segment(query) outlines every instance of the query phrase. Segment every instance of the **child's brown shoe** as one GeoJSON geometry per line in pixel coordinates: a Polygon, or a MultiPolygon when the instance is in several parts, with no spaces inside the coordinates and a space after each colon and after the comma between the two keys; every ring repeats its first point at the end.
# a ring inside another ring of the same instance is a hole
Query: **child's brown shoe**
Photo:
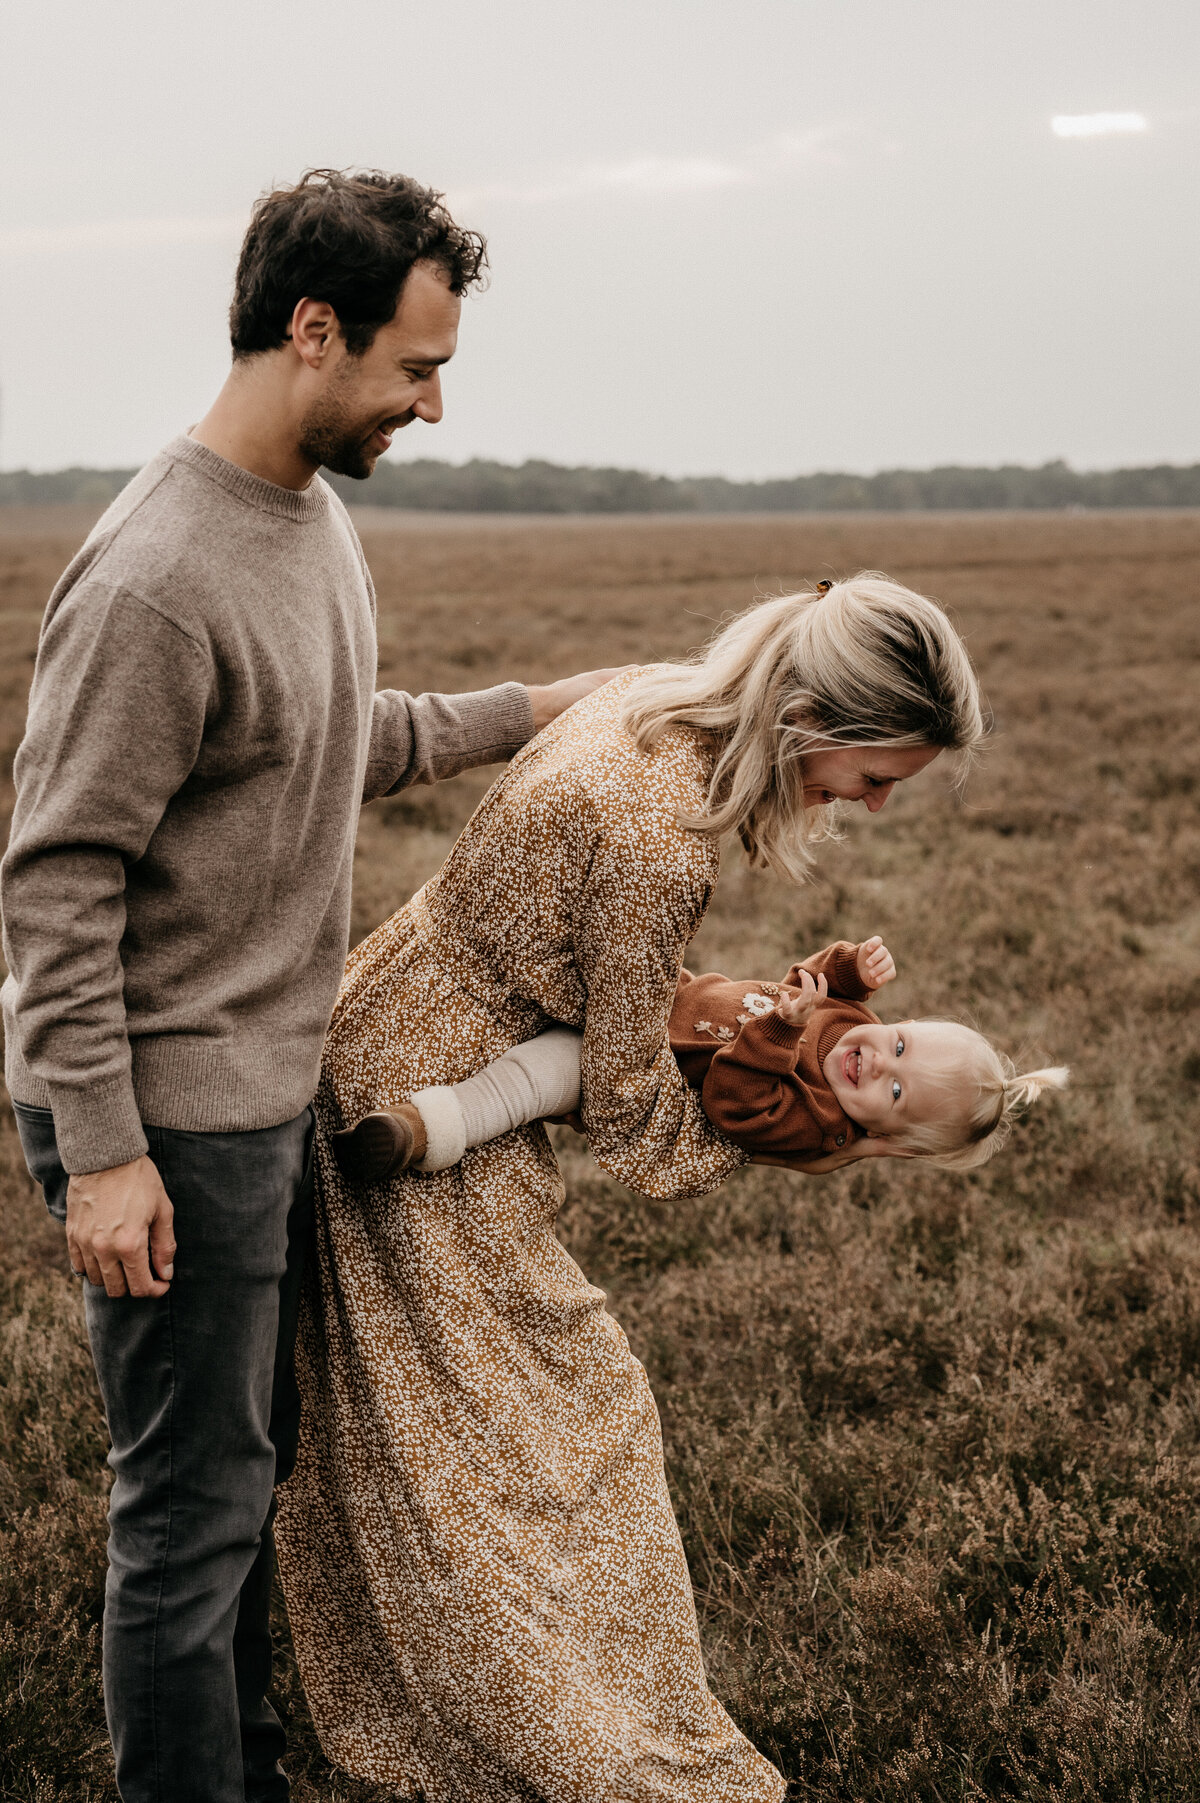
{"type": "Polygon", "coordinates": [[[332,1134],[333,1152],[341,1173],[352,1181],[367,1184],[381,1183],[401,1173],[420,1161],[426,1153],[426,1132],[420,1113],[412,1104],[400,1103],[393,1110],[370,1113],[350,1128],[332,1134]]]}

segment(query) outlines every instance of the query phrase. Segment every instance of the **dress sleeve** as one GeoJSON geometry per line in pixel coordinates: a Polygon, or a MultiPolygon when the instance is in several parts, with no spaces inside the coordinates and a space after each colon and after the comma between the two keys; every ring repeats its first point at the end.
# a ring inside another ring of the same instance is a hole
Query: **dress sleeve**
{"type": "Polygon", "coordinates": [[[712,849],[698,836],[676,829],[656,835],[645,822],[630,821],[601,837],[577,905],[573,925],[575,955],[587,992],[582,1052],[582,1111],[593,1157],[614,1177],[645,1195],[665,1198],[704,1194],[717,1187],[746,1158],[705,1116],[699,1095],[684,1080],[668,1043],[667,1026],[686,946],[704,916],[715,878],[712,849]]]}
{"type": "Polygon", "coordinates": [[[826,976],[829,996],[852,1000],[863,1000],[873,992],[860,979],[857,969],[858,943],[838,941],[806,959],[793,965],[783,979],[784,984],[798,987],[800,972],[807,972],[815,979],[821,975],[826,976]]]}

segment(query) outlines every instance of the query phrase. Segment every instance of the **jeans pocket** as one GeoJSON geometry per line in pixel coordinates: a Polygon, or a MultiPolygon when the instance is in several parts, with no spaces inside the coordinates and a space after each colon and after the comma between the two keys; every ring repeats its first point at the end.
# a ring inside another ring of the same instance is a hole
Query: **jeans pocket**
{"type": "Polygon", "coordinates": [[[13,1109],[27,1167],[35,1181],[41,1186],[48,1211],[61,1224],[65,1225],[68,1177],[59,1158],[52,1110],[14,1102],[13,1109]]]}

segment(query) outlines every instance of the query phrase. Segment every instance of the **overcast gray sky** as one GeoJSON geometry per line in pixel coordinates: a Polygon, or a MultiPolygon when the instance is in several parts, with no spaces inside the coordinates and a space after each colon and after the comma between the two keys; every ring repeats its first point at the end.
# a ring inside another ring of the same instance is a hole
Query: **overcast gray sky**
{"type": "Polygon", "coordinates": [[[0,216],[0,459],[6,467],[138,463],[203,411],[227,367],[226,309],[239,236],[256,193],[315,164],[386,166],[446,189],[460,219],[487,232],[494,266],[490,291],[468,301],[440,427],[410,426],[391,455],[599,462],[745,477],[806,471],[1068,458],[1081,467],[1199,459],[1196,308],[1200,283],[1200,9],[1194,0],[584,0],[207,0],[203,7],[144,0],[43,0],[9,12],[3,43],[2,151],[7,178],[0,216]],[[1061,137],[1051,120],[1107,113],[1140,116],[1109,132],[1061,137]]]}

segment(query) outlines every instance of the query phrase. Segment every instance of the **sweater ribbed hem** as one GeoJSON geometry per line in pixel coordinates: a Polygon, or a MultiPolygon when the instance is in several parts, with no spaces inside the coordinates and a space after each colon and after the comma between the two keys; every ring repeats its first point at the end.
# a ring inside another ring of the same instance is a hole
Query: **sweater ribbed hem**
{"type": "Polygon", "coordinates": [[[321,518],[329,511],[331,491],[318,475],[303,490],[294,490],[272,483],[232,462],[184,433],[164,448],[163,454],[201,474],[226,492],[254,508],[299,522],[321,518]]]}
{"type": "Polygon", "coordinates": [[[311,1101],[318,1083],[322,1036],[305,1037],[284,1045],[240,1039],[235,1044],[191,1035],[131,1041],[132,1077],[86,1086],[50,1086],[28,1069],[10,1032],[6,1046],[6,1082],[13,1099],[27,1106],[52,1109],[63,1167],[70,1173],[109,1169],[146,1152],[145,1125],[194,1132],[228,1133],[266,1129],[295,1118],[311,1101]]]}

